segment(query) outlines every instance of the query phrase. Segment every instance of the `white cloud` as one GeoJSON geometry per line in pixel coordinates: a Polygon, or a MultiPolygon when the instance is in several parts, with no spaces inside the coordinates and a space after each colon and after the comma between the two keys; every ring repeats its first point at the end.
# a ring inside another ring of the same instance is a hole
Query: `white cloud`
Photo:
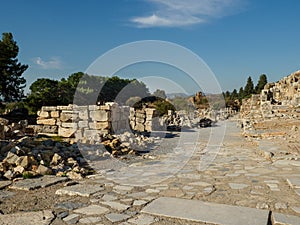
{"type": "Polygon", "coordinates": [[[131,21],[138,27],[180,27],[189,26],[197,24],[206,23],[211,19],[216,18],[220,18],[233,13],[239,8],[244,0],[144,0],[154,5],[158,9],[154,12],[151,12],[152,15],[142,16],[132,18],[131,21]]]}
{"type": "Polygon", "coordinates": [[[34,59],[34,63],[36,64],[43,69],[61,69],[62,67],[62,61],[57,57],[53,57],[49,59],[51,60],[46,61],[42,60],[42,58],[40,57],[38,57],[34,59]]]}

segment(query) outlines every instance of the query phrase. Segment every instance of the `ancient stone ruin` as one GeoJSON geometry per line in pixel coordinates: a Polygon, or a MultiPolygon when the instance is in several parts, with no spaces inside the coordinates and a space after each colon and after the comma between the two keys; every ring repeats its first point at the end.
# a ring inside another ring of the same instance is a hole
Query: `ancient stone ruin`
{"type": "MultiPolygon", "coordinates": [[[[292,126],[297,125],[297,121],[299,121],[300,117],[300,71],[297,71],[275,83],[270,83],[266,84],[264,88],[259,95],[252,95],[252,97],[243,101],[240,112],[241,124],[248,136],[250,130],[261,129],[265,127],[274,122],[281,123],[286,126],[291,130],[292,126]]],[[[273,126],[274,134],[276,134],[276,126],[273,126]]],[[[279,133],[277,135],[284,135],[287,133],[279,133]]]]}

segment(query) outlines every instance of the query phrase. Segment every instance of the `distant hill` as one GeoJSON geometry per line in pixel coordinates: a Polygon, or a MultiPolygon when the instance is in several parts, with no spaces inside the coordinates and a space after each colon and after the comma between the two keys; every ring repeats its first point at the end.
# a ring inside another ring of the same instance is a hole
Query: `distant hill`
{"type": "Polygon", "coordinates": [[[188,95],[187,95],[184,93],[169,93],[167,94],[166,94],[168,99],[172,99],[176,97],[180,97],[185,98],[190,96],[188,95]]]}

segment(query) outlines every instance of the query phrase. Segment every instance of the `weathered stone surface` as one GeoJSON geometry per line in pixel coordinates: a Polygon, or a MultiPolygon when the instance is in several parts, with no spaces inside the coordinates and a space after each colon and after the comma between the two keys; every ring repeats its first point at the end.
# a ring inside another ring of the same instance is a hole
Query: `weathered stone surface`
{"type": "Polygon", "coordinates": [[[300,188],[300,177],[289,177],[291,178],[287,178],[287,181],[291,188],[300,188]]]}
{"type": "Polygon", "coordinates": [[[10,164],[16,164],[17,160],[18,162],[19,156],[11,152],[8,152],[6,158],[2,161],[6,162],[10,164]]]}
{"type": "Polygon", "coordinates": [[[121,211],[125,210],[129,208],[129,206],[118,202],[108,201],[110,202],[100,202],[103,204],[109,206],[114,209],[120,211],[121,211]]]}
{"type": "Polygon", "coordinates": [[[55,208],[60,209],[72,210],[82,207],[87,206],[83,203],[79,202],[59,202],[61,203],[56,203],[58,204],[54,205],[55,208]]]}
{"type": "Polygon", "coordinates": [[[109,120],[110,119],[109,114],[109,112],[103,110],[100,110],[96,111],[90,111],[90,118],[94,121],[105,122],[109,120]]]}
{"type": "Polygon", "coordinates": [[[0,190],[8,186],[13,182],[10,181],[0,181],[0,190]]]}
{"type": "Polygon", "coordinates": [[[101,217],[84,217],[86,218],[81,218],[79,221],[79,223],[86,224],[92,224],[100,222],[102,219],[101,217]]]}
{"type": "Polygon", "coordinates": [[[203,201],[182,199],[176,198],[161,197],[155,200],[144,208],[142,212],[160,216],[164,216],[195,221],[200,222],[216,224],[229,225],[240,225],[267,224],[269,212],[265,210],[261,210],[250,208],[220,204],[204,202],[203,201]]]}
{"type": "Polygon", "coordinates": [[[37,112],[37,116],[38,116],[42,118],[49,118],[50,115],[49,112],[45,111],[39,111],[37,112]]]}
{"type": "Polygon", "coordinates": [[[133,202],[133,206],[139,206],[143,205],[147,203],[147,201],[141,200],[136,200],[133,202]]]}
{"type": "Polygon", "coordinates": [[[140,225],[149,225],[155,222],[155,218],[154,217],[149,215],[142,214],[140,215],[139,215],[136,217],[130,219],[127,221],[133,224],[140,225]]]}
{"type": "Polygon", "coordinates": [[[50,116],[53,118],[59,118],[60,114],[59,115],[59,111],[51,111],[50,116]]]}
{"type": "Polygon", "coordinates": [[[55,184],[66,181],[69,178],[64,177],[60,177],[52,176],[47,175],[39,178],[29,179],[20,180],[13,183],[9,188],[13,189],[24,190],[31,190],[39,188],[47,187],[52,185],[55,184]]]}
{"type": "Polygon", "coordinates": [[[275,225],[300,225],[300,217],[289,215],[273,212],[272,215],[272,224],[275,225]]]}
{"type": "Polygon", "coordinates": [[[131,217],[130,216],[125,214],[111,213],[104,216],[106,217],[106,218],[113,223],[122,221],[127,219],[131,217]]]}
{"type": "Polygon", "coordinates": [[[39,119],[37,120],[37,124],[49,125],[53,126],[56,125],[56,119],[52,118],[48,119],[39,119]]]}
{"type": "Polygon", "coordinates": [[[77,129],[75,128],[67,128],[59,127],[58,130],[58,135],[64,137],[68,138],[73,137],[77,129]]]}
{"type": "Polygon", "coordinates": [[[4,215],[0,215],[0,224],[5,225],[49,225],[54,218],[54,217],[53,213],[49,210],[43,210],[45,211],[19,213],[9,214],[4,215]]]}
{"type": "Polygon", "coordinates": [[[68,224],[76,224],[78,221],[80,217],[78,214],[71,214],[67,216],[68,217],[63,218],[63,221],[67,223],[68,224]]]}
{"type": "Polygon", "coordinates": [[[233,183],[229,183],[229,186],[233,189],[242,189],[248,187],[248,185],[246,184],[233,183]]]}
{"type": "Polygon", "coordinates": [[[59,108],[55,106],[43,106],[41,109],[41,111],[48,111],[48,112],[50,111],[54,111],[59,108]]]}
{"type": "Polygon", "coordinates": [[[78,213],[88,215],[101,215],[109,211],[107,208],[97,205],[92,205],[85,207],[74,210],[74,213],[78,213]]]}
{"type": "Polygon", "coordinates": [[[69,122],[76,121],[78,118],[78,112],[72,111],[62,111],[60,115],[60,121],[65,122],[69,122]]]}
{"type": "Polygon", "coordinates": [[[51,175],[52,173],[52,169],[50,169],[50,168],[43,165],[39,165],[36,171],[38,174],[45,175],[51,175]]]}
{"type": "Polygon", "coordinates": [[[106,121],[107,122],[91,122],[90,121],[89,126],[91,129],[100,130],[110,129],[111,127],[111,126],[110,122],[106,121]]]}
{"type": "Polygon", "coordinates": [[[78,195],[79,196],[88,197],[93,194],[100,191],[104,190],[104,188],[103,187],[99,185],[83,184],[79,184],[77,185],[65,187],[61,189],[58,189],[56,192],[57,195],[67,195],[74,196],[78,195]]]}

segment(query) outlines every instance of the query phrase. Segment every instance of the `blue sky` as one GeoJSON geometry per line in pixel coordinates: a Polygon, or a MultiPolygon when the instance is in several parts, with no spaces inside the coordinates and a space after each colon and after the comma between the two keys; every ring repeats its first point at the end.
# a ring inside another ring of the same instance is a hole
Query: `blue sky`
{"type": "MultiPolygon", "coordinates": [[[[25,73],[28,88],[32,82],[41,77],[57,79],[67,76],[74,72],[85,71],[93,61],[106,52],[120,45],[136,41],[149,40],[161,40],[175,43],[189,49],[201,57],[215,74],[223,90],[231,90],[245,85],[247,77],[251,75],[255,83],[261,73],[267,74],[269,81],[275,81],[299,69],[300,63],[300,36],[299,21],[300,1],[296,0],[164,0],[50,0],[45,1],[21,0],[5,1],[1,2],[0,27],[0,32],[12,32],[20,48],[19,60],[29,65],[29,69],[25,73]]],[[[135,69],[149,76],[149,65],[144,67],[144,71],[139,67],[135,69]]],[[[161,73],[168,73],[168,69],[161,69],[161,73]]],[[[174,69],[170,69],[169,73],[174,73],[174,69]]],[[[188,92],[197,91],[192,88],[188,92]]]]}

